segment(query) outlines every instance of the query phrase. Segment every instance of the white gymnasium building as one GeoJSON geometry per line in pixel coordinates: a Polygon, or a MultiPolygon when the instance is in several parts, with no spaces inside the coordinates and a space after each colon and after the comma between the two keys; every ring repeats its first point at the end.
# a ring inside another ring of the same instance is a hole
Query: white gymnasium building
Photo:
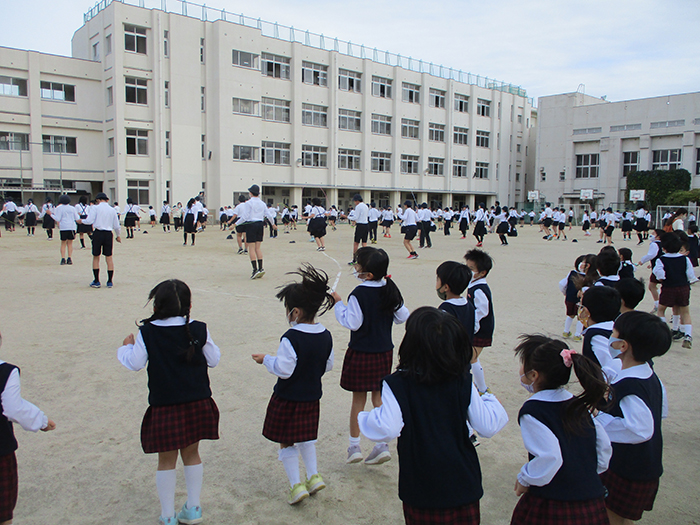
{"type": "Polygon", "coordinates": [[[700,188],[700,92],[613,102],[576,92],[538,98],[537,161],[535,187],[543,200],[568,206],[581,203],[581,190],[593,190],[594,204],[598,207],[617,206],[621,208],[626,196],[626,176],[630,171],[641,170],[684,168],[692,174],[692,188],[700,188]]]}
{"type": "Polygon", "coordinates": [[[0,47],[0,192],[25,198],[60,191],[94,194],[102,190],[119,202],[129,196],[142,205],[184,201],[204,190],[209,208],[230,204],[253,183],[261,185],[265,201],[302,204],[308,198],[318,196],[346,208],[355,192],[382,205],[396,205],[407,198],[442,206],[481,202],[524,203],[535,171],[535,129],[537,113],[523,88],[386,52],[177,0],[103,0],[84,15],[84,25],[74,33],[71,58],[0,47]]]}

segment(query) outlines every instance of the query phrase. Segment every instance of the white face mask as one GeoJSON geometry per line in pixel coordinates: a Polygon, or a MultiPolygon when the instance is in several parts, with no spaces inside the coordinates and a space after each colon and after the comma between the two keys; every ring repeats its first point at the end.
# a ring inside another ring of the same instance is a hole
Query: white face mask
{"type": "Polygon", "coordinates": [[[299,323],[295,320],[293,320],[289,317],[291,316],[291,311],[288,315],[288,322],[290,327],[294,327],[299,323]]]}
{"type": "Polygon", "coordinates": [[[521,376],[520,374],[520,381],[521,385],[527,392],[531,393],[535,393],[534,389],[534,385],[533,383],[527,384],[522,381],[522,378],[526,376],[526,374],[522,374],[521,376]]]}
{"type": "Polygon", "coordinates": [[[366,272],[358,272],[357,269],[353,268],[352,273],[353,277],[354,277],[361,282],[363,282],[366,280],[364,276],[366,275],[366,272]]]}
{"type": "Polygon", "coordinates": [[[608,346],[610,354],[614,359],[622,354],[621,350],[616,349],[612,347],[613,342],[623,341],[623,339],[621,339],[610,336],[608,346]]]}
{"type": "Polygon", "coordinates": [[[582,274],[585,274],[585,263],[583,262],[579,264],[577,268],[578,272],[582,274]]]}

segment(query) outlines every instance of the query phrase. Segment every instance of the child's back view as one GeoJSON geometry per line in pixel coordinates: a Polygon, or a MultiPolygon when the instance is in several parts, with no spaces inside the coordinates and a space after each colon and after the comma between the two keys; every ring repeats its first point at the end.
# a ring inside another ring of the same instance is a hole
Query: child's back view
{"type": "Polygon", "coordinates": [[[621,301],[619,293],[616,289],[609,286],[595,286],[588,289],[583,295],[579,312],[579,317],[586,327],[583,341],[582,354],[595,362],[600,366],[610,366],[612,358],[608,345],[608,340],[612,332],[614,321],[618,316],[621,308],[621,301]]]}

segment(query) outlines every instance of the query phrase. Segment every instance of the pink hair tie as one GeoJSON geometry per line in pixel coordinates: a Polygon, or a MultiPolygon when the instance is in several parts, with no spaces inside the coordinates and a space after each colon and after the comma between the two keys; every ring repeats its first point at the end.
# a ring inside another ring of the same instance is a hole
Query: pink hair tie
{"type": "Polygon", "coordinates": [[[392,276],[389,274],[385,276],[385,279],[390,279],[392,276]]]}
{"type": "Polygon", "coordinates": [[[566,367],[571,368],[573,363],[572,359],[572,355],[573,355],[577,353],[575,350],[565,349],[560,352],[560,354],[566,367]]]}

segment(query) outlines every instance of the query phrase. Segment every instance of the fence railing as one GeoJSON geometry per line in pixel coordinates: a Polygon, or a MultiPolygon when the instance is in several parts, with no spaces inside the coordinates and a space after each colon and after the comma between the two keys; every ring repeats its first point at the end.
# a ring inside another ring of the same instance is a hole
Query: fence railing
{"type": "MultiPolygon", "coordinates": [[[[527,98],[527,91],[520,86],[437,64],[377,49],[304,30],[296,29],[292,26],[287,26],[229,12],[224,9],[216,9],[184,0],[100,0],[83,15],[85,24],[101,11],[107,8],[113,1],[144,8],[157,9],[207,21],[221,20],[259,30],[263,36],[274,38],[289,42],[297,42],[304,45],[328,51],[334,51],[349,56],[371,60],[377,63],[400,67],[404,69],[497,91],[505,92],[522,97],[527,98]]],[[[530,98],[529,103],[534,107],[534,99],[530,98]]]]}

